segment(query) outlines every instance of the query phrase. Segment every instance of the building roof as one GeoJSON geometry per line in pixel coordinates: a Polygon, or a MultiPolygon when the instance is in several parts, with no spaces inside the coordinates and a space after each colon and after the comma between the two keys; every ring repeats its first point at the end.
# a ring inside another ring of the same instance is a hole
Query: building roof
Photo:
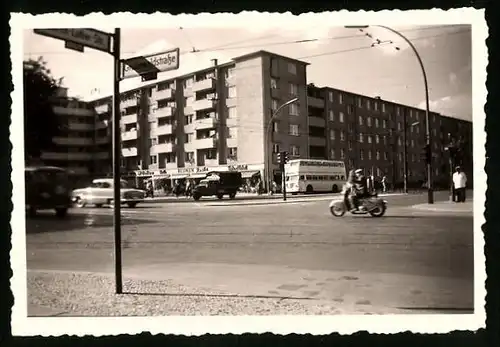
{"type": "Polygon", "coordinates": [[[265,55],[275,57],[299,63],[305,65],[305,66],[310,65],[310,63],[289,57],[263,50],[258,50],[260,51],[256,51],[246,54],[232,58],[233,61],[237,61],[249,59],[256,57],[265,55]]]}

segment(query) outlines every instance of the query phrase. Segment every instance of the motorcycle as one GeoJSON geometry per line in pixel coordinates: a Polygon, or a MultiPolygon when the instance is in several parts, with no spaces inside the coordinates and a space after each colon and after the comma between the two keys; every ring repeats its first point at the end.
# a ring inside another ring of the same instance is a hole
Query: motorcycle
{"type": "MultiPolygon", "coordinates": [[[[359,202],[359,209],[351,212],[351,213],[355,215],[360,214],[369,214],[373,217],[381,217],[385,214],[387,207],[387,201],[378,197],[379,196],[375,193],[369,197],[365,198],[361,198],[359,202]]],[[[352,210],[346,195],[346,191],[349,187],[345,185],[342,194],[342,198],[333,200],[330,202],[329,207],[331,214],[336,217],[342,217],[347,211],[352,210]]]]}

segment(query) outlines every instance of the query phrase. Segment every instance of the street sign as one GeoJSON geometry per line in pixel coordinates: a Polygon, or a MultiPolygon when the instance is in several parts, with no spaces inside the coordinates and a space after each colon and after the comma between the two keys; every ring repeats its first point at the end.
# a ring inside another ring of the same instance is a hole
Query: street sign
{"type": "Polygon", "coordinates": [[[59,29],[34,29],[34,33],[41,35],[74,43],[75,44],[88,47],[106,52],[111,54],[111,40],[112,34],[89,28],[63,28],[59,29]]]}
{"type": "Polygon", "coordinates": [[[144,80],[156,79],[156,73],[179,69],[179,48],[178,48],[164,52],[149,55],[130,58],[122,61],[122,78],[128,78],[142,76],[144,80]]]}
{"type": "Polygon", "coordinates": [[[70,49],[81,52],[84,52],[84,46],[80,44],[72,42],[73,41],[65,41],[65,48],[70,49]]]}

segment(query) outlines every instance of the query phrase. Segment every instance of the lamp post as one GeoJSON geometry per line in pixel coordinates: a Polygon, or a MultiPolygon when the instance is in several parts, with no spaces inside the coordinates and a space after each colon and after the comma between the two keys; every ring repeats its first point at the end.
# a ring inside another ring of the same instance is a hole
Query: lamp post
{"type": "Polygon", "coordinates": [[[449,188],[450,194],[450,202],[454,202],[455,198],[453,178],[453,168],[456,163],[457,165],[457,157],[456,159],[457,152],[460,147],[460,143],[456,143],[458,142],[452,137],[451,133],[448,133],[449,144],[445,147],[445,151],[447,151],[449,156],[448,158],[449,168],[449,178],[450,184],[449,188]]]}
{"type": "Polygon", "coordinates": [[[266,180],[266,188],[269,193],[269,191],[272,183],[271,178],[272,153],[272,145],[271,136],[270,132],[272,123],[278,116],[280,111],[285,107],[289,105],[298,101],[300,98],[296,97],[286,102],[280,106],[275,110],[274,110],[268,123],[266,129],[266,143],[268,147],[267,154],[267,161],[266,180]]]}
{"type": "MultiPolygon", "coordinates": [[[[425,90],[426,114],[426,145],[430,148],[432,148],[431,145],[430,126],[429,93],[427,77],[425,69],[423,63],[419,54],[415,47],[408,38],[399,32],[389,27],[381,25],[373,25],[376,27],[382,28],[389,31],[398,36],[402,38],[410,47],[414,53],[417,59],[420,66],[422,72],[425,90]]],[[[429,204],[434,204],[434,197],[432,183],[432,160],[427,161],[427,177],[428,199],[429,204]]],[[[361,26],[345,26],[346,28],[355,29],[365,29],[369,27],[368,25],[363,25],[361,26]]],[[[400,49],[396,47],[396,49],[400,49]]]]}

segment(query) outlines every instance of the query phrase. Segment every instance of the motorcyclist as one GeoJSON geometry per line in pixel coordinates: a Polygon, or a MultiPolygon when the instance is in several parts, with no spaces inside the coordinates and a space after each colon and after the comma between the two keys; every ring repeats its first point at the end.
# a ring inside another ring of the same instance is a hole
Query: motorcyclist
{"type": "Polygon", "coordinates": [[[359,199],[363,198],[368,196],[367,180],[363,173],[363,169],[356,169],[355,172],[353,191],[351,195],[351,201],[352,205],[351,207],[351,211],[355,211],[359,210],[359,199]]]}
{"type": "Polygon", "coordinates": [[[348,202],[350,210],[351,209],[352,209],[354,205],[352,204],[354,203],[353,196],[354,195],[353,190],[355,179],[355,170],[353,169],[351,170],[350,170],[348,174],[348,178],[345,185],[344,186],[344,199],[348,202]]]}

